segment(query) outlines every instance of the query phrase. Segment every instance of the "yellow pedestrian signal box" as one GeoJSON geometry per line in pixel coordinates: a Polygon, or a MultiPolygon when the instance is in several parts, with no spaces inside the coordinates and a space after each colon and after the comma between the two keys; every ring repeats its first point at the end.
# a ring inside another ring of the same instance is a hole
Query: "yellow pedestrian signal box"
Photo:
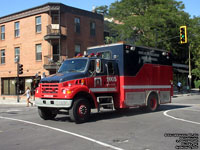
{"type": "Polygon", "coordinates": [[[185,26],[181,26],[180,29],[180,43],[183,44],[187,43],[187,27],[185,26]]]}

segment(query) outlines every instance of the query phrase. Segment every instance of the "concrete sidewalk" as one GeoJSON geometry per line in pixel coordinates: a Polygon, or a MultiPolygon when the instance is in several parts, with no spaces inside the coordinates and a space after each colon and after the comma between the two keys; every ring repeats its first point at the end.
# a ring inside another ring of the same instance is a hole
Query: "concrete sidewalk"
{"type": "Polygon", "coordinates": [[[180,91],[182,92],[174,91],[174,93],[173,97],[185,96],[196,95],[200,95],[200,92],[198,88],[194,88],[189,91],[185,90],[180,91]]]}
{"type": "MultiPolygon", "coordinates": [[[[17,100],[17,96],[16,98],[12,98],[11,100],[11,98],[7,99],[0,99],[0,106],[2,104],[7,105],[5,104],[10,105],[25,105],[26,107],[27,104],[26,99],[20,99],[18,103],[17,100]]],[[[35,104],[35,100],[32,99],[34,98],[30,99],[30,100],[33,104],[34,106],[35,104]]],[[[28,105],[31,106],[31,104],[28,105]]]]}
{"type": "MultiPolygon", "coordinates": [[[[26,107],[26,99],[25,97],[20,99],[18,103],[17,101],[17,97],[13,98],[11,98],[7,99],[9,98],[4,99],[0,99],[0,105],[2,104],[6,104],[11,105],[9,104],[16,105],[25,105],[26,107]]],[[[189,92],[185,91],[177,92],[179,91],[174,91],[174,97],[173,95],[174,99],[176,97],[185,96],[196,95],[200,95],[199,89],[191,89],[191,91],[189,92]]],[[[29,100],[35,105],[35,101],[33,97],[29,100]]]]}

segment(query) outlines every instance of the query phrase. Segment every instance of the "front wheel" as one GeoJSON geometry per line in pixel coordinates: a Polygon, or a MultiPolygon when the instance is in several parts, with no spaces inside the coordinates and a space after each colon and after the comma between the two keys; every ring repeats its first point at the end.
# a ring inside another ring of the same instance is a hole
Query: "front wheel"
{"type": "Polygon", "coordinates": [[[38,107],[38,113],[41,118],[45,120],[51,120],[55,118],[57,114],[56,112],[49,108],[42,107],[38,107]]]}
{"type": "Polygon", "coordinates": [[[90,115],[91,111],[91,108],[89,103],[88,100],[87,100],[83,98],[80,98],[76,100],[75,101],[72,107],[69,111],[70,118],[71,120],[76,122],[77,123],[83,123],[89,120],[90,115]]]}

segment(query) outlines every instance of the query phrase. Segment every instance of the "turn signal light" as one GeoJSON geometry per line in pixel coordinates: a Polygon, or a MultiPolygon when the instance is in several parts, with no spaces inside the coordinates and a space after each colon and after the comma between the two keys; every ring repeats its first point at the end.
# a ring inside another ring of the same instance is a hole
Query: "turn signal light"
{"type": "Polygon", "coordinates": [[[82,86],[83,85],[85,84],[85,80],[83,78],[81,81],[82,86]]]}

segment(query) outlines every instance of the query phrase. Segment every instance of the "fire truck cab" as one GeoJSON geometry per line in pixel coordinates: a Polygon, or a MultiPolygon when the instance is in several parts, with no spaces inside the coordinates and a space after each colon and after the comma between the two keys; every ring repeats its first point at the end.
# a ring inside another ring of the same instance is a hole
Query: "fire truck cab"
{"type": "Polygon", "coordinates": [[[77,123],[82,123],[88,120],[92,109],[96,108],[98,112],[104,109],[114,109],[118,110],[133,107],[141,107],[149,111],[155,111],[160,104],[169,103],[173,94],[172,87],[172,79],[173,75],[172,70],[171,54],[167,51],[155,49],[155,48],[140,47],[128,45],[121,43],[113,44],[92,47],[88,48],[86,56],[68,59],[63,62],[57,74],[44,78],[40,82],[39,86],[36,90],[36,104],[38,107],[38,112],[41,118],[45,119],[54,119],[58,113],[59,110],[63,109],[68,111],[71,120],[77,123]]]}

